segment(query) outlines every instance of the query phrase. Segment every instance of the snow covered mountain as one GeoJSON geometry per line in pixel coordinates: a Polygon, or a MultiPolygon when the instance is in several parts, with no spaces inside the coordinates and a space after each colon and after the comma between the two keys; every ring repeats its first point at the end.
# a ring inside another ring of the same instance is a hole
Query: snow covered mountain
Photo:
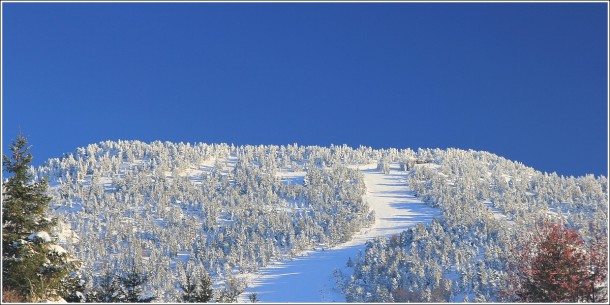
{"type": "Polygon", "coordinates": [[[219,144],[122,141],[108,141],[84,147],[32,169],[37,178],[49,177],[53,200],[50,213],[65,223],[59,244],[83,261],[83,275],[89,286],[97,282],[105,271],[120,272],[133,262],[148,275],[147,294],[156,296],[158,301],[174,302],[179,298],[185,274],[205,272],[213,277],[217,286],[245,292],[238,300],[245,301],[255,292],[262,302],[373,301],[416,300],[422,301],[478,299],[497,300],[497,289],[505,284],[503,259],[513,241],[530,232],[539,217],[560,218],[586,236],[607,230],[608,190],[606,177],[563,177],[544,173],[486,152],[457,150],[352,148],[345,146],[238,146],[219,144]],[[317,283],[313,286],[284,284],[291,281],[317,283]],[[398,287],[416,287],[403,294],[398,287]]]}

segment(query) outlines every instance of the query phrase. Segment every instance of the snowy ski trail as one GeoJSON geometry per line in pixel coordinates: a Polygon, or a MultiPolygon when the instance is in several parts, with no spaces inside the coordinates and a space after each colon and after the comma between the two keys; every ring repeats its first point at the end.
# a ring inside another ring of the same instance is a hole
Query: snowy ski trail
{"type": "Polygon", "coordinates": [[[337,269],[348,275],[351,274],[351,268],[346,268],[346,263],[349,257],[356,258],[360,250],[364,254],[366,241],[382,236],[387,237],[400,232],[419,223],[427,223],[440,214],[438,210],[427,206],[419,199],[415,197],[413,193],[406,184],[406,173],[399,170],[397,164],[392,164],[390,174],[384,174],[376,169],[376,164],[371,164],[357,167],[363,172],[367,191],[364,197],[370,207],[376,214],[375,224],[363,230],[354,236],[352,240],[329,249],[310,251],[289,261],[275,262],[248,277],[248,289],[238,297],[240,302],[249,302],[248,297],[255,291],[260,302],[345,302],[344,294],[335,287],[336,279],[333,275],[333,271],[337,269]]]}

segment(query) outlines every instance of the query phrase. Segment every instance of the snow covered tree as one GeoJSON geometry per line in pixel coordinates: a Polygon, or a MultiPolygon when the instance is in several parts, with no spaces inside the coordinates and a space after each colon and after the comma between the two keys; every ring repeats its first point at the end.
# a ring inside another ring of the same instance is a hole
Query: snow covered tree
{"type": "Polygon", "coordinates": [[[237,297],[245,290],[246,286],[245,281],[241,279],[237,279],[229,275],[229,276],[225,283],[225,287],[222,291],[221,290],[216,302],[225,303],[233,303],[237,302],[237,297]]]}
{"type": "Polygon", "coordinates": [[[604,303],[608,301],[608,288],[607,283],[608,261],[608,236],[601,230],[593,230],[593,237],[586,248],[587,258],[587,263],[589,270],[589,277],[588,279],[590,284],[586,299],[587,302],[597,302],[604,303]]]}
{"type": "Polygon", "coordinates": [[[129,271],[127,273],[120,277],[120,282],[124,289],[124,298],[121,302],[130,302],[147,303],[153,301],[156,297],[144,297],[144,294],[142,286],[148,281],[148,276],[144,273],[139,270],[136,265],[132,260],[129,271]]]}
{"type": "Polygon", "coordinates": [[[122,292],[120,284],[118,279],[107,269],[96,287],[86,295],[87,302],[102,303],[114,303],[122,301],[122,292]]]}
{"type": "Polygon", "coordinates": [[[181,284],[180,286],[183,291],[183,294],[181,298],[181,302],[192,303],[204,303],[208,302],[213,299],[213,294],[212,283],[210,278],[206,273],[202,273],[199,278],[199,283],[193,278],[193,274],[187,273],[185,276],[185,283],[181,284]]]}
{"type": "Polygon", "coordinates": [[[252,303],[256,303],[260,301],[258,297],[258,294],[255,292],[253,292],[248,295],[249,302],[250,301],[252,303]]]}
{"type": "Polygon", "coordinates": [[[48,299],[55,299],[73,293],[69,290],[68,280],[71,275],[78,267],[78,261],[71,258],[63,248],[55,244],[48,232],[56,224],[53,220],[45,217],[51,198],[45,194],[48,186],[45,178],[39,182],[33,181],[33,176],[28,166],[32,159],[25,136],[19,135],[9,148],[12,153],[11,157],[3,155],[3,170],[12,175],[2,185],[2,227],[3,289],[14,290],[26,300],[31,302],[48,299]]]}
{"type": "Polygon", "coordinates": [[[98,303],[147,303],[155,300],[155,297],[144,297],[143,285],[148,282],[148,276],[143,272],[130,260],[125,272],[120,275],[107,267],[103,274],[94,288],[86,294],[86,301],[98,303]]]}
{"type": "Polygon", "coordinates": [[[377,165],[377,169],[385,174],[389,174],[390,172],[390,168],[388,160],[386,160],[382,159],[381,161],[380,159],[377,165]]]}
{"type": "Polygon", "coordinates": [[[191,274],[187,273],[186,275],[185,273],[185,282],[181,284],[180,283],[180,287],[183,291],[183,293],[180,301],[189,303],[192,302],[196,302],[194,299],[195,293],[197,289],[197,284],[193,279],[191,274]]]}

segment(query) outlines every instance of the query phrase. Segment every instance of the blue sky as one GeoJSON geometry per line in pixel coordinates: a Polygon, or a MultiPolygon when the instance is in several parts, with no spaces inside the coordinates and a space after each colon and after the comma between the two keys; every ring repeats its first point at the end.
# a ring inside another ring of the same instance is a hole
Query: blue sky
{"type": "Polygon", "coordinates": [[[541,170],[566,175],[607,174],[608,146],[607,5],[603,3],[309,3],[257,4],[232,3],[3,3],[3,72],[2,121],[3,153],[20,128],[32,144],[36,164],[91,143],[108,140],[172,141],[245,144],[364,145],[376,148],[456,148],[485,150],[541,170]]]}

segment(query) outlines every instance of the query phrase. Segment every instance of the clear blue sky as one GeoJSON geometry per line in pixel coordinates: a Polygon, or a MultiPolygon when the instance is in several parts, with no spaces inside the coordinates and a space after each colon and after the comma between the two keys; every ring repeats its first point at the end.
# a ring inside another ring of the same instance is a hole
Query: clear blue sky
{"type": "Polygon", "coordinates": [[[311,3],[257,4],[163,3],[3,3],[3,106],[2,121],[3,153],[20,128],[32,144],[36,164],[91,143],[108,140],[172,141],[247,144],[359,145],[381,148],[456,148],[485,150],[541,170],[565,175],[608,174],[607,11],[606,3],[384,3],[311,3]]]}

